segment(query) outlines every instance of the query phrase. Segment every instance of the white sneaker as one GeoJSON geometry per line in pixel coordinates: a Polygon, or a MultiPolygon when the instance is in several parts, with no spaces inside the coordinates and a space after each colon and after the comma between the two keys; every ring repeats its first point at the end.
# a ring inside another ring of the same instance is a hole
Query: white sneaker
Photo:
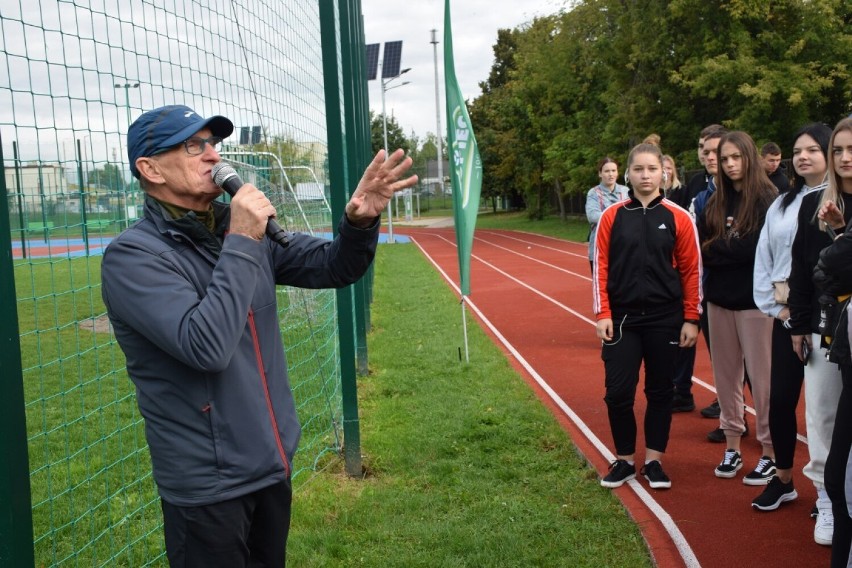
{"type": "Polygon", "coordinates": [[[834,522],[833,513],[829,502],[824,504],[820,499],[817,502],[818,513],[816,519],[814,531],[814,539],[817,544],[828,546],[832,544],[834,522]]]}

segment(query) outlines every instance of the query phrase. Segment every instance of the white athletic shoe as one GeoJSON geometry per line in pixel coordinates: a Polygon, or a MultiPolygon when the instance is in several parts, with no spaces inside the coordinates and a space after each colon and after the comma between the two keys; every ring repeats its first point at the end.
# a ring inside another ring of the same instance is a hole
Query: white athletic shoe
{"type": "Polygon", "coordinates": [[[833,513],[831,507],[830,500],[817,499],[818,516],[817,514],[814,530],[814,539],[817,544],[827,546],[831,546],[832,542],[834,523],[833,513]]]}

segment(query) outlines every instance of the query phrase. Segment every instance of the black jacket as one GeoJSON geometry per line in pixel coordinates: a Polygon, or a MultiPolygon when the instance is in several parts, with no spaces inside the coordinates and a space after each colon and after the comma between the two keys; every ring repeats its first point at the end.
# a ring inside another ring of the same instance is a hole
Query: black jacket
{"type": "Polygon", "coordinates": [[[821,330],[823,341],[828,350],[827,354],[829,361],[843,365],[852,364],[852,352],[849,345],[847,307],[848,299],[852,293],[852,231],[846,231],[822,251],[813,276],[815,285],[823,290],[823,295],[820,299],[820,320],[825,320],[825,328],[821,330]]]}
{"type": "Polygon", "coordinates": [[[786,193],[790,188],[789,180],[785,166],[782,163],[772,174],[768,176],[770,180],[776,187],[780,193],[786,193]]]}
{"type": "MultiPolygon", "coordinates": [[[[833,242],[825,232],[821,231],[815,219],[815,215],[824,190],[812,192],[804,196],[798,215],[798,226],[792,249],[792,261],[789,282],[790,289],[788,303],[791,314],[791,332],[796,335],[805,335],[818,332],[820,314],[819,298],[824,291],[813,282],[813,272],[819,259],[820,252],[833,242]]],[[[852,212],[847,206],[845,215],[847,220],[852,212]]]]}
{"type": "Polygon", "coordinates": [[[669,315],[676,319],[698,319],[701,293],[700,256],[694,224],[686,211],[660,196],[645,207],[634,197],[631,189],[630,200],[622,201],[607,208],[601,218],[597,235],[593,285],[594,309],[598,320],[609,318],[620,319],[629,315],[632,321],[659,321],[669,315]]]}
{"type": "Polygon", "coordinates": [[[707,188],[708,178],[709,175],[705,169],[704,171],[693,176],[686,185],[681,185],[681,187],[671,193],[668,199],[674,202],[684,209],[688,210],[693,199],[702,191],[707,188]]]}
{"type": "MultiPolygon", "coordinates": [[[[703,245],[709,238],[705,208],[698,217],[697,222],[699,238],[702,244],[702,259],[706,270],[704,288],[706,300],[728,310],[738,310],[757,309],[753,297],[753,273],[757,246],[766,211],[763,211],[760,226],[750,234],[740,236],[734,231],[726,238],[716,240],[708,246],[703,245]]],[[[732,198],[729,203],[727,215],[736,218],[740,194],[732,191],[732,198]]]]}

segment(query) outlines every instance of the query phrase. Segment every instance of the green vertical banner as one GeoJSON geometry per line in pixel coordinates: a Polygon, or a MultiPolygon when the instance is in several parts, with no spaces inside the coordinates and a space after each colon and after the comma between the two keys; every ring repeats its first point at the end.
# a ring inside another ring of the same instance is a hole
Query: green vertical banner
{"type": "Polygon", "coordinates": [[[453,192],[453,203],[460,272],[460,287],[462,296],[470,296],[470,262],[473,239],[479,205],[482,180],[482,164],[469,115],[455,74],[451,25],[450,0],[445,0],[444,55],[446,103],[451,181],[453,192]]]}

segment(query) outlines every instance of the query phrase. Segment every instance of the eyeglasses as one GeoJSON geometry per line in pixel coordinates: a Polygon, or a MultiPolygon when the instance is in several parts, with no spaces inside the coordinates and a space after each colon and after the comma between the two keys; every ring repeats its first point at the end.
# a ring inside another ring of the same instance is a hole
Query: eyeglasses
{"type": "Polygon", "coordinates": [[[182,142],[188,155],[200,155],[205,151],[208,144],[212,146],[213,150],[219,152],[223,138],[220,137],[213,136],[206,138],[192,137],[182,142]]]}

